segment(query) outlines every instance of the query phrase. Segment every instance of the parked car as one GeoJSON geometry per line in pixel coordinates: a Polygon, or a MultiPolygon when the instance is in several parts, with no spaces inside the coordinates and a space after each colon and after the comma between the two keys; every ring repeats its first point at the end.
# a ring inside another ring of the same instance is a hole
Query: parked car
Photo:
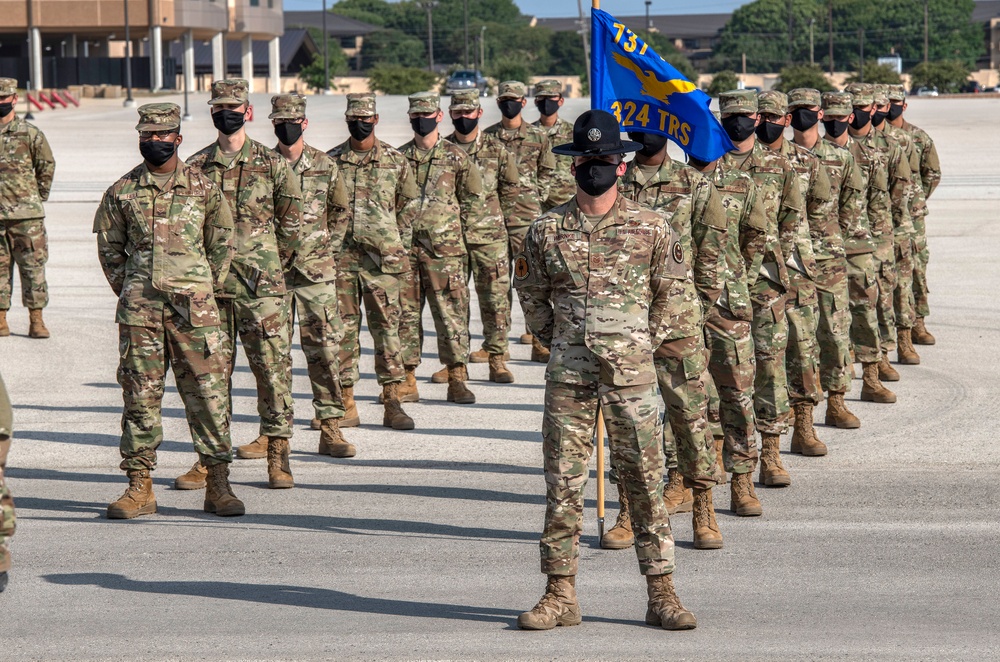
{"type": "Polygon", "coordinates": [[[960,89],[961,93],[977,94],[983,92],[984,90],[981,84],[973,80],[968,80],[960,89]]]}
{"type": "Polygon", "coordinates": [[[936,86],[930,87],[922,86],[916,90],[916,95],[922,97],[936,97],[940,95],[936,86]]]}
{"type": "Polygon", "coordinates": [[[450,95],[452,92],[478,88],[480,91],[480,96],[487,96],[488,92],[489,86],[487,81],[478,70],[457,70],[448,77],[445,86],[445,92],[450,95]]]}

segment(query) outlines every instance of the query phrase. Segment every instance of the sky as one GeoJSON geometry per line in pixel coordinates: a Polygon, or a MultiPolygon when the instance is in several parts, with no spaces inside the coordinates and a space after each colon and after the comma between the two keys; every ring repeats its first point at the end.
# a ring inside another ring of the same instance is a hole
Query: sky
{"type": "MultiPolygon", "coordinates": [[[[690,0],[675,1],[663,0],[651,0],[650,13],[654,15],[676,14],[729,13],[750,0],[705,0],[697,2],[690,0]]],[[[565,17],[578,15],[578,0],[514,0],[523,13],[540,17],[565,17]]],[[[602,0],[600,8],[614,15],[641,15],[645,13],[645,0],[602,0]]],[[[318,10],[322,8],[322,0],[284,0],[284,8],[291,11],[302,10],[318,10]]],[[[591,4],[589,0],[581,0],[585,13],[591,4]]],[[[337,0],[327,0],[327,7],[332,6],[337,0]]],[[[471,4],[477,0],[469,0],[471,4]]]]}

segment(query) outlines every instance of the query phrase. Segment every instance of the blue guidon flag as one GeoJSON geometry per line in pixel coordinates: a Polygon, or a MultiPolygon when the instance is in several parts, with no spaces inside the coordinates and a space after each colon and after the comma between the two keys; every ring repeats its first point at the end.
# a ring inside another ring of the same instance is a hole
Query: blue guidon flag
{"type": "Polygon", "coordinates": [[[661,57],[633,32],[609,14],[599,9],[592,9],[591,91],[592,108],[604,110],[615,115],[623,131],[648,132],[664,135],[676,143],[688,154],[702,161],[713,161],[735,147],[710,108],[711,99],[661,57]]]}

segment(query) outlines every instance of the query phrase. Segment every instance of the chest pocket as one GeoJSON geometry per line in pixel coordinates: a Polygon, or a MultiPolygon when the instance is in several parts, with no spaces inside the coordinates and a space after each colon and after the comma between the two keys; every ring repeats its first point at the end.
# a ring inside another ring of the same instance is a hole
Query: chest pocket
{"type": "Polygon", "coordinates": [[[330,172],[326,170],[306,170],[301,177],[301,184],[303,195],[303,204],[306,212],[320,217],[325,216],[327,195],[326,194],[330,186],[330,172]]]}
{"type": "Polygon", "coordinates": [[[446,159],[436,159],[431,159],[423,193],[427,197],[442,201],[449,202],[453,196],[455,189],[455,173],[452,160],[446,159]]]}
{"type": "Polygon", "coordinates": [[[29,137],[26,129],[0,135],[0,173],[11,174],[30,171],[31,161],[28,147],[29,137]]]}
{"type": "Polygon", "coordinates": [[[245,219],[253,222],[259,220],[253,212],[262,206],[262,202],[266,204],[270,202],[270,196],[264,201],[257,201],[252,198],[266,191],[270,193],[270,183],[267,179],[268,168],[260,166],[248,166],[241,167],[236,213],[240,216],[241,220],[245,219]]]}
{"type": "Polygon", "coordinates": [[[545,251],[544,257],[546,270],[551,276],[552,283],[578,290],[586,287],[586,279],[581,270],[583,266],[580,259],[587,251],[583,248],[584,242],[578,232],[571,237],[558,239],[550,249],[545,251]]]}
{"type": "Polygon", "coordinates": [[[122,194],[118,198],[118,206],[123,218],[126,222],[127,236],[134,244],[138,244],[150,235],[152,229],[149,221],[146,217],[139,201],[137,193],[122,194]]]}

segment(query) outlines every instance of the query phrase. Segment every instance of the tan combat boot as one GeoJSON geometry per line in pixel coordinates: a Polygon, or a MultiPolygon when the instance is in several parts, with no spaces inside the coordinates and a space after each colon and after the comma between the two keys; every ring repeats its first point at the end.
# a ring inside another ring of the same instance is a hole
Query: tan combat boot
{"type": "Polygon", "coordinates": [[[814,404],[810,402],[800,402],[793,405],[795,417],[790,449],[792,453],[801,454],[805,456],[823,456],[827,454],[827,447],[819,439],[815,432],[813,421],[814,404]]]}
{"type": "Polygon", "coordinates": [[[771,487],[784,487],[791,484],[790,476],[783,466],[780,455],[780,435],[762,433],[762,445],[760,457],[760,470],[759,479],[762,484],[771,487]]]}
{"type": "Polygon", "coordinates": [[[313,430],[320,431],[322,424],[320,419],[313,417],[310,422],[310,428],[313,430]]]}
{"type": "Polygon", "coordinates": [[[911,335],[911,339],[914,344],[923,345],[933,345],[936,343],[936,339],[926,328],[924,317],[918,317],[912,330],[911,335]]]}
{"type": "Polygon", "coordinates": [[[693,505],[693,499],[691,490],[684,487],[683,478],[678,470],[674,469],[668,469],[667,477],[667,481],[664,487],[663,495],[664,503],[667,508],[669,516],[681,512],[691,512],[693,505]]]}
{"type": "Polygon", "coordinates": [[[356,449],[354,445],[346,441],[341,432],[339,423],[341,419],[331,418],[321,420],[321,427],[318,448],[318,454],[327,455],[337,458],[350,458],[356,456],[356,449]]]}
{"type": "Polygon", "coordinates": [[[904,365],[920,365],[920,358],[912,343],[910,329],[897,328],[897,362],[904,365]]]}
{"type": "Polygon", "coordinates": [[[5,337],[10,336],[11,332],[9,326],[7,322],[7,310],[0,310],[0,337],[5,337]]]}
{"type": "Polygon", "coordinates": [[[582,619],[575,589],[575,576],[567,576],[549,575],[545,592],[541,599],[532,610],[520,614],[517,620],[518,628],[526,630],[548,630],[560,626],[572,626],[579,625],[582,619]]]}
{"type": "Polygon", "coordinates": [[[129,479],[129,485],[124,494],[117,500],[109,505],[107,509],[107,519],[130,519],[138,516],[155,513],[157,508],[150,471],[146,469],[126,471],[129,479]]]}
{"type": "Polygon", "coordinates": [[[266,435],[260,435],[254,441],[236,448],[236,457],[243,459],[261,459],[266,457],[268,444],[266,435]]]}
{"type": "Polygon", "coordinates": [[[475,396],[466,386],[467,373],[464,364],[456,364],[448,367],[449,381],[447,396],[447,401],[459,404],[474,404],[476,400],[475,396]]]}
{"type": "Polygon", "coordinates": [[[242,501],[237,498],[233,492],[229,480],[229,463],[224,462],[208,466],[208,473],[207,486],[204,504],[204,512],[213,513],[219,516],[241,516],[245,514],[245,507],[242,501]]]}
{"type": "Polygon", "coordinates": [[[469,363],[488,363],[489,358],[490,354],[485,350],[481,348],[481,349],[471,352],[469,359],[469,363]]]}
{"type": "Polygon", "coordinates": [[[268,437],[268,453],[267,457],[268,467],[268,480],[270,489],[286,489],[294,487],[294,483],[290,467],[290,447],[288,439],[277,437],[268,437]]]}
{"type": "Polygon", "coordinates": [[[519,343],[523,345],[531,345],[533,341],[533,334],[526,332],[519,337],[519,343]]]}
{"type": "Polygon", "coordinates": [[[825,416],[825,424],[834,426],[840,429],[856,429],[861,427],[861,422],[847,407],[844,398],[844,392],[829,391],[827,399],[827,406],[825,416]]]}
{"type": "Polygon", "coordinates": [[[878,374],[881,381],[886,382],[896,382],[900,380],[900,374],[892,366],[889,360],[887,352],[883,352],[881,360],[878,366],[878,374]]]}
{"type": "Polygon", "coordinates": [[[400,402],[419,402],[419,394],[417,389],[416,370],[416,366],[410,367],[405,367],[405,381],[400,385],[398,393],[400,402]]]}
{"type": "Polygon", "coordinates": [[[718,437],[714,439],[716,455],[716,462],[714,470],[714,478],[717,484],[724,485],[728,479],[724,466],[723,448],[724,442],[724,438],[718,437]]]}
{"type": "Polygon", "coordinates": [[[550,354],[550,350],[544,347],[537,338],[533,338],[531,344],[532,345],[531,360],[533,362],[546,364],[549,362],[550,354]]]}
{"type": "Polygon", "coordinates": [[[345,409],[345,416],[339,422],[339,427],[358,427],[360,424],[360,419],[356,403],[354,397],[354,386],[342,387],[342,395],[343,405],[345,409]]]}
{"type": "Polygon", "coordinates": [[[31,309],[29,312],[29,337],[37,339],[46,339],[50,337],[50,333],[43,321],[41,309],[31,309]]]}
{"type": "Polygon", "coordinates": [[[489,354],[489,381],[497,383],[503,383],[505,384],[514,383],[515,379],[513,374],[506,366],[504,360],[504,355],[498,354],[489,354]]]}
{"type": "Polygon", "coordinates": [[[634,536],[632,530],[630,514],[630,507],[627,493],[622,482],[618,482],[617,487],[619,498],[619,512],[614,526],[604,534],[600,541],[601,547],[605,549],[626,549],[634,545],[634,536]]]}
{"type": "Polygon", "coordinates": [[[731,508],[737,516],[745,517],[758,516],[762,515],[762,507],[755,494],[752,469],[750,472],[738,474],[734,473],[731,480],[731,508]]]}
{"type": "Polygon", "coordinates": [[[883,385],[879,378],[880,369],[878,363],[865,363],[863,366],[863,384],[860,396],[861,401],[880,403],[896,403],[896,395],[883,385]]]}
{"type": "Polygon", "coordinates": [[[414,429],[414,420],[406,414],[402,408],[398,393],[400,387],[399,383],[384,384],[382,397],[384,406],[384,411],[383,426],[398,430],[410,430],[414,429]]]}
{"type": "Polygon", "coordinates": [[[695,616],[689,611],[684,608],[676,594],[673,584],[671,574],[653,576],[646,576],[648,600],[645,624],[659,626],[667,630],[686,630],[696,628],[697,624],[695,616]]]}
{"type": "Polygon", "coordinates": [[[430,379],[430,382],[436,384],[444,384],[448,383],[448,367],[444,365],[441,369],[433,373],[430,379]]]}
{"type": "Polygon", "coordinates": [[[693,493],[693,515],[692,519],[693,533],[693,541],[695,549],[719,549],[723,547],[723,539],[716,520],[712,496],[712,489],[702,489],[694,488],[693,493]]]}
{"type": "Polygon", "coordinates": [[[207,470],[199,458],[188,472],[176,478],[174,485],[175,489],[184,490],[189,490],[204,489],[206,486],[206,482],[208,474],[207,470]]]}

